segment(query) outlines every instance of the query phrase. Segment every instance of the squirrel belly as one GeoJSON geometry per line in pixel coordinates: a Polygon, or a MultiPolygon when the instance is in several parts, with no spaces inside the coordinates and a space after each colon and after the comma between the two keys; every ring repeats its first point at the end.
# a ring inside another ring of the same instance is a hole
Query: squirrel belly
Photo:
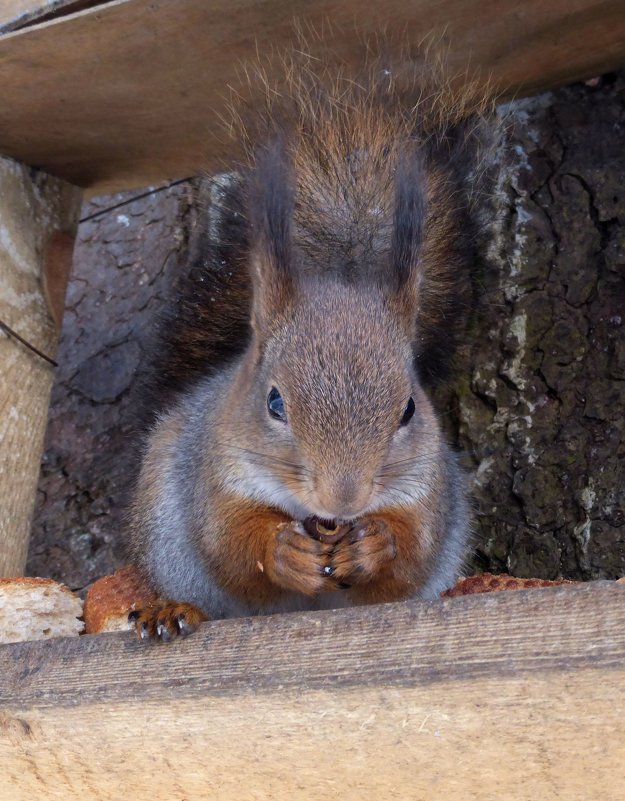
{"type": "Polygon", "coordinates": [[[200,236],[190,274],[162,324],[151,388],[155,410],[130,511],[130,554],[163,598],[193,604],[211,618],[435,597],[453,584],[461,570],[471,528],[465,481],[456,455],[446,443],[428,392],[444,374],[463,331],[471,299],[471,275],[474,256],[471,199],[480,183],[484,151],[496,138],[486,99],[452,92],[445,80],[433,88],[431,73],[411,65],[406,74],[372,65],[366,82],[343,74],[330,81],[308,69],[288,85],[251,134],[250,158],[224,191],[223,212],[216,236],[200,236]],[[334,539],[314,536],[305,521],[312,518],[336,525],[342,534],[334,539]]]}

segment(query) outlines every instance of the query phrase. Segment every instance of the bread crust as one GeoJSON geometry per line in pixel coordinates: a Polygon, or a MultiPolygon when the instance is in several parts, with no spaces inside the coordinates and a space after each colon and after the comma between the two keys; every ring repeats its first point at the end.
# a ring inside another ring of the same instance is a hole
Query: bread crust
{"type": "Polygon", "coordinates": [[[35,588],[47,586],[55,587],[64,592],[76,597],[74,592],[65,585],[52,579],[37,577],[6,577],[0,579],[0,588],[21,587],[27,588],[30,587],[35,588]]]}
{"type": "Polygon", "coordinates": [[[145,578],[136,567],[130,565],[121,568],[111,575],[103,577],[90,586],[85,599],[83,616],[85,621],[85,633],[90,634],[112,631],[126,630],[132,628],[128,621],[128,613],[157,602],[158,596],[150,587],[145,578]]]}
{"type": "Polygon", "coordinates": [[[577,584],[577,582],[565,579],[549,580],[534,578],[518,578],[505,573],[499,574],[483,573],[459,579],[455,586],[442,593],[442,597],[450,597],[491,592],[518,590],[577,584]]]}

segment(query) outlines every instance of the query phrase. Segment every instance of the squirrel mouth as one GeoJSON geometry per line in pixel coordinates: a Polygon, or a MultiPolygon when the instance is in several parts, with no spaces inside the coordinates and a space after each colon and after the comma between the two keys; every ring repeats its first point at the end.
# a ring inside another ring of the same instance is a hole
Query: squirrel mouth
{"type": "Polygon", "coordinates": [[[341,540],[353,526],[348,523],[341,523],[335,520],[322,519],[314,516],[306,518],[302,523],[307,533],[312,537],[326,544],[335,544],[341,540]]]}

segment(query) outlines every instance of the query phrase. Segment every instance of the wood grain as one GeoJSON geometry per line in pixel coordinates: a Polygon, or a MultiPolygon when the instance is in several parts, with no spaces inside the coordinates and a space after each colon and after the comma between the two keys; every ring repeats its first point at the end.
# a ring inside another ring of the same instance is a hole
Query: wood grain
{"type": "MultiPolygon", "coordinates": [[[[41,173],[35,174],[29,168],[7,159],[0,159],[0,319],[23,338],[51,358],[55,354],[65,289],[71,265],[71,252],[77,223],[81,191],[60,180],[41,173]]],[[[30,522],[34,506],[53,374],[52,366],[5,332],[0,330],[0,576],[22,575],[25,567],[30,531],[30,522]]]]}
{"type": "Polygon", "coordinates": [[[352,62],[361,60],[360,39],[382,30],[417,41],[429,33],[447,53],[451,70],[463,69],[468,63],[493,75],[495,85],[509,94],[529,93],[614,69],[625,64],[625,17],[622,0],[388,0],[382,4],[352,0],[210,0],[118,0],[0,37],[0,68],[3,78],[3,102],[0,106],[0,151],[100,193],[220,168],[238,154],[223,132],[219,117],[225,106],[228,84],[237,83],[237,66],[271,50],[279,52],[294,42],[293,17],[324,30],[326,40],[339,57],[352,62]]]}
{"type": "Polygon", "coordinates": [[[0,762],[3,766],[0,799],[62,798],[103,799],[150,798],[159,801],[210,799],[412,799],[458,801],[504,799],[619,799],[625,791],[623,716],[625,709],[625,588],[599,582],[589,586],[525,591],[335,611],[216,622],[204,625],[194,637],[171,645],[146,647],[129,634],[95,636],[0,647],[0,762]]]}

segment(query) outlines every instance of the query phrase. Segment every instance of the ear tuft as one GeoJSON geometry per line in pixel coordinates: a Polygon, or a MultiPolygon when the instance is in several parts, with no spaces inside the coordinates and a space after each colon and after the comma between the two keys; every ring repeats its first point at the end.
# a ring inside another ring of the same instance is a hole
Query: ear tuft
{"type": "Polygon", "coordinates": [[[398,160],[395,176],[395,201],[393,217],[393,231],[391,243],[391,267],[393,278],[393,289],[392,302],[404,325],[408,336],[414,337],[418,311],[420,281],[419,276],[420,269],[419,260],[425,230],[426,216],[426,179],[421,156],[415,144],[411,143],[412,147],[406,148],[398,160]]]}
{"type": "Polygon", "coordinates": [[[414,147],[411,152],[404,152],[398,162],[395,179],[395,200],[391,259],[396,281],[398,291],[414,281],[419,254],[424,231],[426,210],[425,174],[419,154],[414,147]]]}
{"type": "Polygon", "coordinates": [[[248,175],[247,214],[250,227],[250,254],[253,289],[253,310],[252,323],[256,329],[262,329],[267,321],[287,305],[293,290],[293,276],[291,223],[294,205],[294,191],[292,174],[285,141],[279,138],[257,150],[254,167],[248,175]]]}

